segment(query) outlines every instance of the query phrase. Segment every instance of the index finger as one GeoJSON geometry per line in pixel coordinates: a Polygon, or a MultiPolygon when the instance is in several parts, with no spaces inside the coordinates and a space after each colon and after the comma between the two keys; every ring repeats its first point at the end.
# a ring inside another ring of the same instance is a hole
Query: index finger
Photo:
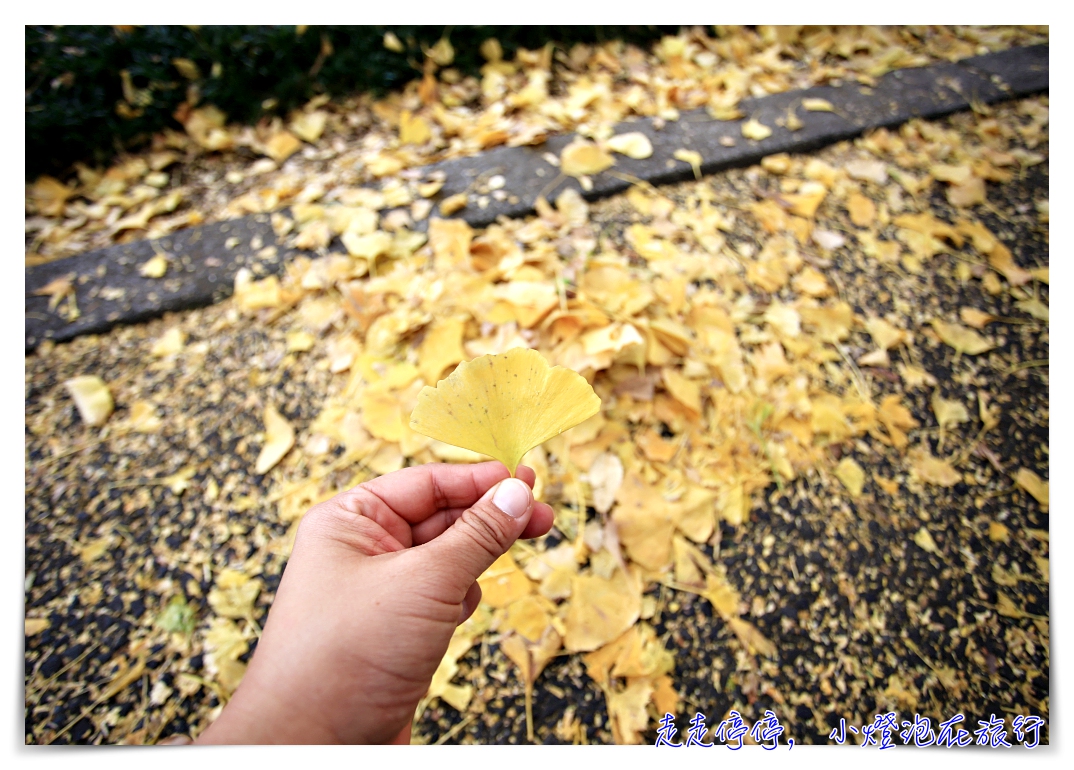
{"type": "MultiPolygon", "coordinates": [[[[419,523],[438,511],[447,508],[471,507],[489,488],[510,476],[505,465],[497,461],[467,465],[433,463],[401,469],[361,484],[363,488],[372,493],[396,514],[411,524],[419,523]]],[[[518,477],[532,487],[535,479],[534,470],[519,465],[518,477]]]]}

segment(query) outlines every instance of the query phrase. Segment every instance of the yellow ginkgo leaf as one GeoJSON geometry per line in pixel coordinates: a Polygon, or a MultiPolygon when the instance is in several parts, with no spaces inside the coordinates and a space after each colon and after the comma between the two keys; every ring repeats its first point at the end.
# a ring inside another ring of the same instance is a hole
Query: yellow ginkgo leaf
{"type": "Polygon", "coordinates": [[[703,159],[701,154],[696,151],[684,149],[677,149],[673,154],[674,158],[690,165],[694,173],[695,179],[701,179],[701,174],[700,167],[703,159]]]}
{"type": "Polygon", "coordinates": [[[600,173],[615,164],[613,157],[593,143],[583,140],[575,140],[563,149],[560,159],[560,166],[563,173],[575,177],[600,173]]]}
{"type": "Polygon", "coordinates": [[[494,457],[504,463],[512,474],[523,456],[531,449],[584,421],[599,411],[601,401],[587,381],[575,372],[559,366],[551,367],[540,353],[529,349],[517,348],[498,355],[487,355],[459,365],[451,375],[433,387],[426,386],[418,396],[418,403],[411,416],[410,427],[416,432],[447,443],[494,457]]]}
{"type": "Polygon", "coordinates": [[[749,139],[760,141],[769,137],[772,133],[772,129],[761,123],[756,118],[753,118],[742,124],[741,129],[742,135],[749,139]]]}
{"type": "Polygon", "coordinates": [[[651,157],[653,149],[650,139],[644,134],[640,132],[629,132],[611,137],[604,143],[607,149],[627,156],[633,159],[643,159],[651,157]]]}
{"type": "Polygon", "coordinates": [[[819,98],[807,98],[802,101],[802,107],[808,111],[820,111],[833,112],[833,105],[827,100],[819,98]]]}
{"type": "Polygon", "coordinates": [[[970,329],[958,324],[944,322],[934,318],[931,323],[935,331],[942,341],[959,352],[969,355],[977,355],[990,350],[994,347],[988,340],[970,329]]]}
{"type": "Polygon", "coordinates": [[[264,412],[265,434],[265,442],[256,461],[255,472],[260,475],[266,473],[277,464],[292,447],[295,440],[295,433],[293,428],[279,413],[272,405],[267,405],[264,412]]]}

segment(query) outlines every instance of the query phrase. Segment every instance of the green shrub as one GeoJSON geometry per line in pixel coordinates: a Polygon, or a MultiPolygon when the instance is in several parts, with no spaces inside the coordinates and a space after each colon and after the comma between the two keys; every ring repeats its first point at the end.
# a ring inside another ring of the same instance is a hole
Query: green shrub
{"type": "Polygon", "coordinates": [[[193,86],[199,90],[201,102],[216,105],[236,121],[251,123],[268,114],[283,114],[321,92],[338,97],[361,92],[383,94],[420,75],[423,49],[447,34],[456,52],[453,66],[465,74],[476,74],[483,63],[478,47],[486,38],[497,37],[509,58],[520,47],[536,49],[550,40],[561,46],[615,39],[642,45],[677,31],[677,27],[635,26],[613,27],[579,26],[444,27],[314,26],[248,26],[147,26],[118,28],[109,26],[26,26],[26,174],[29,179],[41,173],[62,173],[74,160],[103,165],[121,149],[138,147],[163,128],[179,126],[172,115],[193,86]],[[404,43],[404,52],[389,51],[382,42],[389,28],[404,43]]]}

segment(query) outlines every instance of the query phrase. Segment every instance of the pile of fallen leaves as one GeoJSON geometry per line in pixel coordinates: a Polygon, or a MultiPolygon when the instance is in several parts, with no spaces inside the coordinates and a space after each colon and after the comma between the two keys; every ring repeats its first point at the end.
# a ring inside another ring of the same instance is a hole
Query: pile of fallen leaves
{"type": "Polygon", "coordinates": [[[427,180],[420,196],[396,191],[397,175],[438,160],[469,155],[497,146],[539,145],[552,134],[568,131],[601,143],[610,138],[613,125],[639,115],[673,122],[686,110],[704,108],[716,119],[741,118],[737,105],[742,98],[850,80],[867,86],[892,69],[960,59],[1013,46],[1047,41],[1047,29],[1003,27],[764,27],[695,29],[664,38],[649,51],[613,41],[599,46],[577,45],[568,52],[519,50],[512,61],[505,60],[499,42],[490,38],[480,49],[487,61],[480,78],[464,77],[451,66],[455,53],[447,39],[427,50],[423,77],[383,100],[360,97],[335,102],[322,95],[288,116],[249,127],[228,124],[226,115],[210,104],[185,103],[177,114],[185,132],[167,131],[155,137],[150,150],[123,158],[106,170],[79,165],[66,182],[44,175],[26,188],[26,264],[34,264],[137,238],[157,238],[184,226],[269,211],[291,204],[345,201],[355,185],[383,178],[397,205],[409,205],[412,221],[427,217],[435,200],[446,214],[509,192],[494,188],[455,200],[436,200],[437,180],[427,180]]]}
{"type": "MultiPolygon", "coordinates": [[[[732,580],[701,546],[719,543],[721,527],[744,527],[766,487],[786,485],[815,468],[832,473],[854,498],[870,483],[894,496],[902,484],[952,486],[965,478],[959,467],[979,440],[934,456],[904,398],[910,389],[928,388],[942,452],[944,431],[962,423],[979,422],[978,440],[997,425],[997,408],[981,390],[960,399],[944,399],[915,350],[921,338],[937,338],[963,356],[981,356],[996,347],[986,328],[996,318],[969,306],[956,317],[923,317],[917,307],[882,313],[849,305],[829,256],[840,251],[912,277],[940,254],[955,256],[958,281],[977,281],[990,295],[1008,291],[1026,314],[1047,324],[1039,287],[1048,283],[1048,268],[1025,269],[973,212],[988,205],[986,181],[1003,182],[1044,158],[1027,148],[1047,139],[1047,97],[1021,102],[1021,122],[978,116],[974,142],[933,122],[914,121],[897,131],[878,130],[858,141],[842,166],[809,157],[770,156],[747,174],[756,186],[753,199],[724,200],[709,181],[692,185],[680,206],[650,186],[634,186],[624,195],[630,210],[622,247],[591,224],[588,204],[572,189],[538,205],[539,215],[475,230],[460,220],[431,219],[427,236],[383,220],[384,194],[355,190],[344,200],[295,206],[300,231],[340,235],[348,253],[294,260],[282,279],[241,272],[235,281],[235,314],[286,329],[286,358],[340,376],[309,429],[300,436],[271,403],[265,407],[263,445],[252,473],[272,473],[279,486],[269,499],[292,530],[309,506],[363,480],[416,463],[478,461],[484,457],[415,433],[408,424],[420,390],[476,356],[527,347],[587,378],[603,402],[600,413],[531,451],[522,462],[536,469],[535,496],[553,505],[560,544],[518,543],[482,577],[483,603],[455,635],[422,707],[436,697],[465,712],[474,696],[472,684],[454,682],[460,658],[483,638],[493,638],[518,669],[530,702],[534,681],[554,655],[580,654],[589,676],[603,688],[615,740],[635,744],[656,715],[680,711],[673,676],[675,661],[648,622],[658,608],[649,587],[658,584],[705,597],[751,655],[771,656],[777,648],[748,621],[732,580]],[[867,470],[848,455],[836,462],[827,449],[854,439],[888,446],[904,463],[896,475],[867,470]],[[884,372],[902,383],[900,391],[875,399],[862,371],[884,372]],[[959,215],[951,222],[936,217],[926,194],[938,185],[959,215]],[[872,349],[852,357],[846,343],[852,333],[867,333],[872,349]],[[759,232],[756,242],[730,238],[736,230],[759,232]]],[[[219,574],[208,600],[217,616],[204,643],[222,701],[242,680],[247,639],[234,620],[251,619],[261,580],[230,568],[219,574]]],[[[87,423],[102,424],[113,408],[107,385],[91,376],[67,384],[87,423]]],[[[1048,483],[1024,467],[1011,474],[1014,482],[1047,507],[1048,483]]],[[[183,351],[184,337],[176,327],[160,337],[152,353],[164,360],[183,351]]],[[[135,404],[130,418],[152,432],[153,406],[135,404]]],[[[922,526],[914,542],[935,551],[930,533],[922,526]]],[[[1048,222],[1047,201],[1038,206],[1039,221],[1048,222]]],[[[264,502],[232,501],[239,510],[264,502]]]]}

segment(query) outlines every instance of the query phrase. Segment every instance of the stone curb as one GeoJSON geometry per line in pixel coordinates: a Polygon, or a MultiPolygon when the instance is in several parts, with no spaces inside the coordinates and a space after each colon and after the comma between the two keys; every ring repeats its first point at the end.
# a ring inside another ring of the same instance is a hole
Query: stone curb
{"type": "MultiPolygon", "coordinates": [[[[938,118],[980,103],[991,104],[1048,90],[1048,45],[1015,48],[959,61],[887,72],[872,89],[853,84],[819,87],[743,100],[739,107],[746,117],[738,121],[714,121],[703,108],[685,113],[658,129],[652,118],[625,122],[616,127],[617,133],[640,131],[650,138],[654,151],[652,157],[637,161],[618,154],[611,170],[592,176],[592,188],[585,192],[574,178],[558,178],[559,170],[543,158],[548,152],[556,156],[576,135],[557,135],[538,147],[499,148],[471,157],[445,161],[425,167],[424,172],[442,171],[447,177],[437,200],[462,192],[471,192],[469,205],[455,215],[475,227],[487,226],[502,216],[515,218],[533,213],[534,201],[542,193],[551,200],[566,187],[575,187],[590,201],[620,192],[630,186],[624,175],[661,185],[693,178],[692,167],[672,157],[677,149],[698,151],[704,175],[752,164],[771,154],[808,152],[876,128],[896,126],[913,118],[938,118]],[[485,195],[486,207],[478,206],[480,184],[493,175],[503,175],[508,198],[500,202],[485,195]],[[742,137],[741,123],[753,117],[773,130],[762,142],[742,137]],[[800,107],[804,98],[823,98],[832,104],[834,112],[809,112],[800,107]],[[794,110],[804,126],[793,133],[782,125],[789,110],[794,110]]],[[[236,271],[247,266],[258,275],[281,272],[288,261],[305,252],[292,249],[276,238],[266,213],[182,230],[153,242],[142,241],[96,250],[30,268],[26,271],[26,352],[32,351],[43,339],[67,340],[83,334],[104,332],[116,325],[144,321],[169,312],[207,305],[230,296],[236,271]],[[80,316],[72,323],[48,308],[49,297],[33,293],[54,280],[72,276],[80,316]],[[163,279],[145,278],[140,273],[141,266],[161,251],[170,263],[163,279]]],[[[330,249],[342,250],[337,240],[330,249]]]]}

